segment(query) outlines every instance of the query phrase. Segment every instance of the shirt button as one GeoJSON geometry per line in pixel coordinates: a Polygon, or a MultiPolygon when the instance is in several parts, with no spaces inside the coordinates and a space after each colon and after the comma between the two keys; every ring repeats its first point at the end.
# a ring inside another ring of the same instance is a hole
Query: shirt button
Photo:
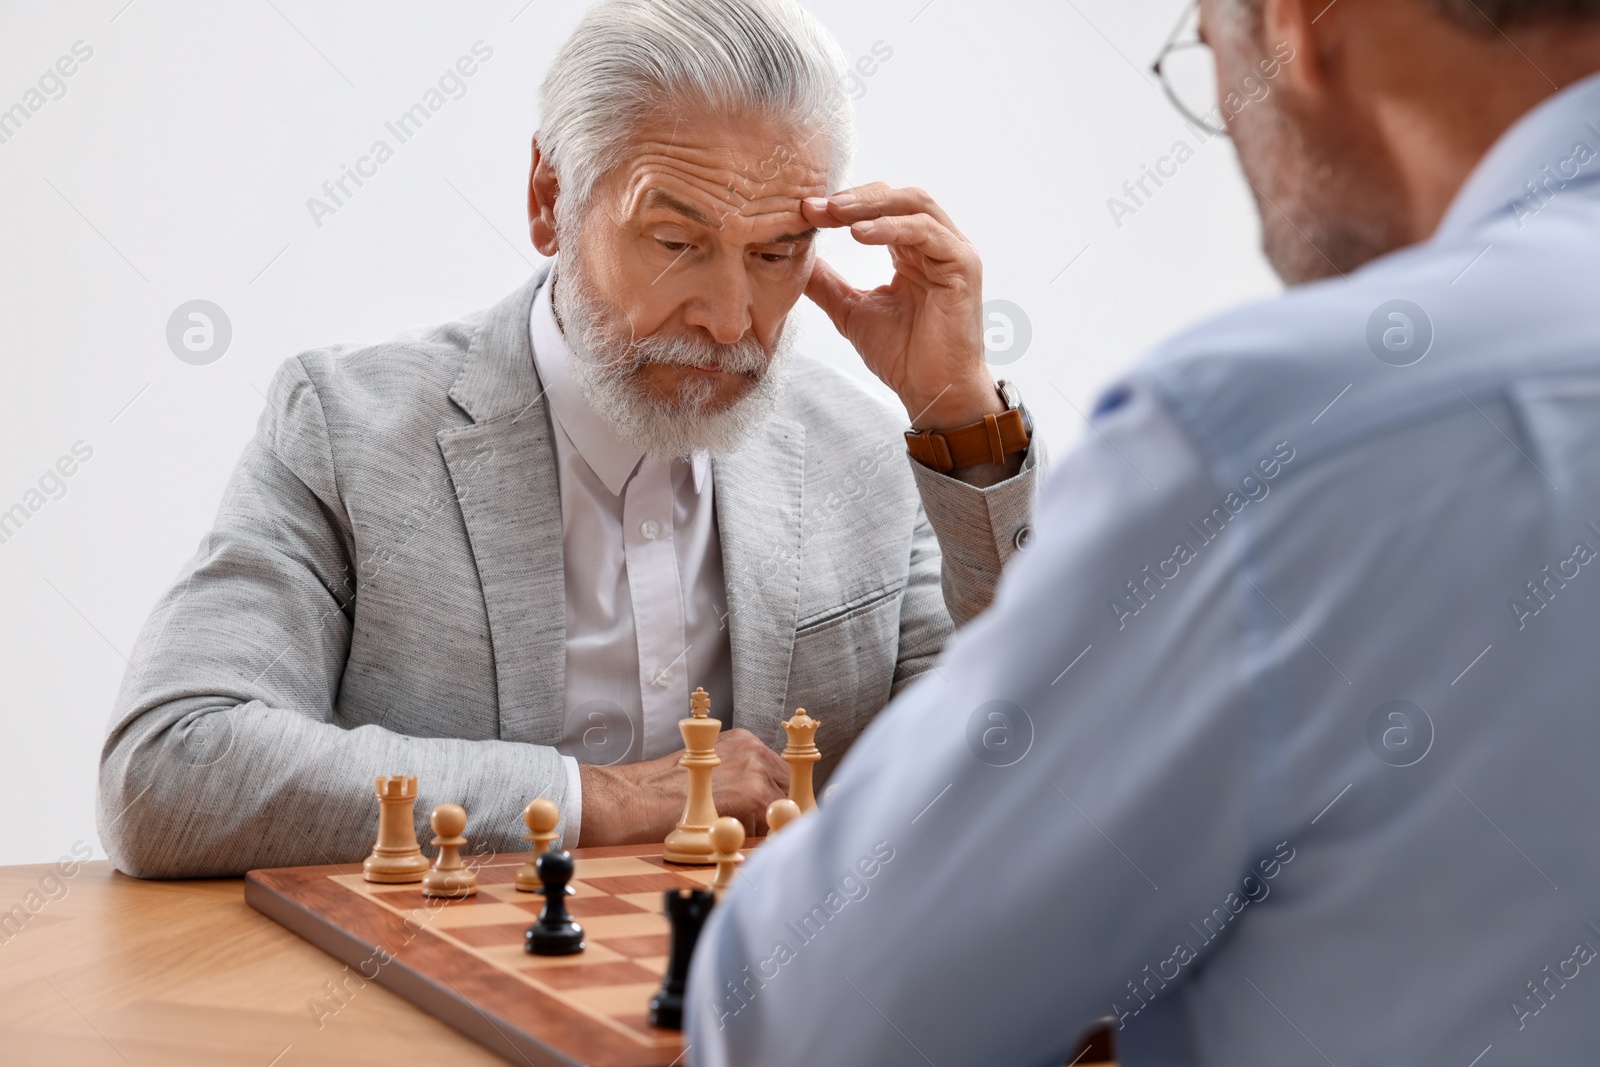
{"type": "Polygon", "coordinates": [[[640,527],[640,531],[644,538],[648,540],[654,540],[661,534],[661,528],[658,522],[654,520],[645,520],[640,527]]]}
{"type": "Polygon", "coordinates": [[[1019,550],[1025,549],[1031,542],[1033,538],[1033,533],[1031,525],[1025,525],[1018,529],[1014,537],[1014,545],[1019,550]]]}
{"type": "Polygon", "coordinates": [[[672,672],[670,667],[661,667],[655,673],[652,680],[652,684],[658,687],[664,688],[669,685],[672,679],[672,672]]]}

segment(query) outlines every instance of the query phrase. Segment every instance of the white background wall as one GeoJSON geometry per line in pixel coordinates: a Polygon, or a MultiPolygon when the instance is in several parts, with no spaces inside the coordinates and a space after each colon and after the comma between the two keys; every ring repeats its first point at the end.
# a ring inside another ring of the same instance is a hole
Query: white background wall
{"type": "MultiPolygon", "coordinates": [[[[129,651],[146,614],[208,529],[233,464],[254,428],[273,369],[299,350],[340,339],[380,339],[409,324],[440,321],[493,302],[523,281],[539,261],[525,233],[524,192],[537,86],[552,55],[585,6],[580,0],[497,0],[474,3],[144,0],[97,0],[49,5],[0,0],[0,110],[12,106],[79,40],[93,53],[0,149],[0,511],[27,500],[43,475],[80,440],[94,453],[0,550],[0,864],[53,860],[81,839],[97,845],[92,799],[99,746],[129,651]],[[316,224],[305,202],[362,153],[455,62],[481,39],[494,54],[443,109],[334,215],[316,224]],[[167,346],[166,323],[178,305],[201,297],[222,307],[234,332],[224,357],[206,366],[182,363],[167,346]]],[[[866,82],[853,183],[877,180],[929,188],[985,254],[987,298],[1016,302],[1031,320],[1032,347],[1004,371],[1021,383],[1052,450],[1070,449],[1100,386],[1168,332],[1211,311],[1276,289],[1257,251],[1258,226],[1227,142],[1211,142],[1139,212],[1116,226],[1105,202],[1184,131],[1146,70],[1184,0],[810,0],[852,57],[884,44],[894,53],[866,82]]],[[[861,286],[888,280],[888,256],[829,234],[823,251],[861,286]]],[[[868,378],[852,351],[804,301],[805,345],[868,378]]]]}

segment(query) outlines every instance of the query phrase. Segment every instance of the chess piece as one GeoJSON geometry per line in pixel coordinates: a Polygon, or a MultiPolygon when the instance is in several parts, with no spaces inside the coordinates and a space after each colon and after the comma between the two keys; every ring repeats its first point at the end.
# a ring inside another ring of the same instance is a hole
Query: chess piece
{"type": "Polygon", "coordinates": [[[543,956],[565,956],[583,951],[585,947],[583,927],[573,921],[567,909],[566,898],[576,892],[569,884],[575,871],[575,863],[570,853],[564,850],[551,850],[537,857],[536,866],[541,885],[539,891],[546,899],[537,921],[525,930],[525,948],[528,953],[543,956]]]}
{"type": "Polygon", "coordinates": [[[788,737],[788,743],[781,758],[789,764],[791,776],[789,798],[796,803],[803,814],[815,808],[816,802],[813,791],[813,772],[815,763],[822,757],[814,742],[815,735],[820,723],[809,716],[803,708],[797,708],[793,717],[782,724],[788,737]]]}
{"type": "Polygon", "coordinates": [[[649,1018],[653,1026],[681,1030],[684,991],[692,958],[700,932],[715,902],[714,894],[706,889],[680,890],[664,890],[664,910],[671,924],[669,963],[661,988],[651,1000],[649,1018]]]}
{"type": "Polygon", "coordinates": [[[559,810],[552,800],[540,798],[529,803],[522,816],[529,832],[524,839],[535,843],[527,860],[517,872],[515,883],[515,890],[531,893],[540,891],[541,885],[536,866],[537,859],[552,848],[558,837],[554,829],[559,821],[559,810]]]}
{"type": "Polygon", "coordinates": [[[422,853],[416,835],[414,820],[414,805],[418,789],[416,776],[393,775],[376,777],[376,795],[380,803],[378,835],[374,849],[363,865],[363,877],[370,882],[392,884],[414,883],[422,880],[429,869],[429,863],[422,853]]]}
{"type": "Polygon", "coordinates": [[[721,761],[714,748],[721,728],[721,722],[709,716],[710,698],[703,688],[697,688],[692,696],[691,716],[678,722],[685,744],[685,753],[679,762],[689,773],[688,797],[683,816],[664,842],[663,858],[669,862],[688,865],[709,865],[713,862],[709,828],[717,816],[712,793],[712,771],[721,761]]]}
{"type": "Polygon", "coordinates": [[[731,886],[739,866],[746,859],[741,851],[746,835],[745,828],[739,819],[729,816],[717,818],[712,827],[710,838],[714,851],[712,857],[717,866],[717,871],[711,887],[718,901],[731,886]]]}
{"type": "Polygon", "coordinates": [[[477,894],[477,874],[465,866],[460,857],[460,848],[468,842],[462,834],[467,821],[467,813],[459,804],[445,803],[434,808],[429,820],[436,836],[430,842],[440,850],[433,866],[423,878],[422,894],[432,898],[459,899],[477,894]]]}
{"type": "Polygon", "coordinates": [[[785,798],[780,798],[769,805],[766,811],[766,818],[769,836],[777,833],[787,825],[802,814],[798,805],[792,800],[785,798]]]}

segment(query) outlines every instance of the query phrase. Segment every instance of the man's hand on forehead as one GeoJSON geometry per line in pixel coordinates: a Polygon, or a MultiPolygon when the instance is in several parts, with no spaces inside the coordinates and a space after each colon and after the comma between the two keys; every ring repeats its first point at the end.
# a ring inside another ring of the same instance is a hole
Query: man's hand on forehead
{"type": "Polygon", "coordinates": [[[815,261],[806,292],[857,350],[870,369],[897,393],[917,429],[948,429],[963,426],[1004,410],[985,362],[982,329],[982,263],[977,251],[926,191],[873,183],[823,197],[805,197],[800,208],[807,222],[823,229],[848,227],[857,243],[887,247],[896,272],[890,283],[869,291],[856,289],[824,260],[815,261]]]}

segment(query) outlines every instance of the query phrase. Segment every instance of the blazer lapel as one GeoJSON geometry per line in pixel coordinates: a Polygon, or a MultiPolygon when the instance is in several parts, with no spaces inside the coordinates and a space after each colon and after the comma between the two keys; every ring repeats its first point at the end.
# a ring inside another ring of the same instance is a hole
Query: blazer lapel
{"type": "Polygon", "coordinates": [[[560,493],[551,424],[532,356],[529,319],[534,296],[549,274],[548,268],[488,312],[474,333],[463,366],[448,395],[475,421],[438,432],[438,443],[453,483],[481,583],[495,664],[501,739],[548,745],[557,744],[562,732],[565,653],[565,600],[560,493]]]}
{"type": "Polygon", "coordinates": [[[789,711],[783,705],[787,690],[799,603],[805,449],[804,425],[775,415],[764,428],[760,437],[732,456],[714,461],[715,503],[727,590],[734,693],[733,726],[748,729],[769,743],[781,735],[780,724],[789,711]]]}

